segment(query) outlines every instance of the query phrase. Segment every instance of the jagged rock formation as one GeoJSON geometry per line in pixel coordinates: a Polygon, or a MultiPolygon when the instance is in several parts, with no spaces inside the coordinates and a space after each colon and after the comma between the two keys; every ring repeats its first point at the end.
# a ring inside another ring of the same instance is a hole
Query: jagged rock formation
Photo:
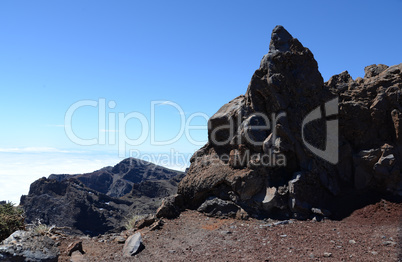
{"type": "MultiPolygon", "coordinates": [[[[178,176],[183,175],[183,172],[178,171],[165,168],[143,160],[132,158],[127,158],[122,161],[113,167],[106,167],[91,173],[72,175],[63,174],[61,175],[50,174],[49,179],[54,179],[59,181],[73,177],[79,180],[88,187],[101,193],[114,197],[121,197],[129,193],[135,184],[137,188],[143,188],[137,186],[144,181],[166,181],[174,178],[178,176]]],[[[173,179],[171,184],[174,184],[173,179]]]]}
{"type": "Polygon", "coordinates": [[[324,83],[313,54],[280,25],[273,30],[268,54],[263,57],[259,68],[255,71],[245,95],[237,97],[221,108],[209,120],[207,144],[193,155],[187,175],[179,184],[178,192],[184,200],[184,207],[197,208],[209,197],[214,196],[226,201],[230,201],[253,215],[277,215],[304,218],[317,213],[339,213],[339,200],[353,202],[358,195],[379,193],[402,196],[402,188],[400,152],[401,136],[401,102],[399,95],[402,84],[402,64],[390,67],[380,65],[366,66],[364,79],[358,78],[354,81],[347,71],[332,77],[328,82],[324,83]]]}
{"type": "Polygon", "coordinates": [[[21,198],[21,203],[24,209],[27,223],[33,223],[39,219],[43,224],[70,227],[78,233],[83,233],[93,235],[101,234],[112,230],[119,227],[127,214],[132,202],[110,197],[87,187],[81,182],[73,178],[68,180],[58,181],[51,179],[42,178],[31,184],[29,194],[21,198]]]}
{"type": "Polygon", "coordinates": [[[137,159],[130,158],[122,161],[113,167],[107,167],[92,173],[80,175],[51,175],[49,179],[43,178],[38,180],[31,184],[29,194],[21,197],[21,204],[24,210],[27,224],[39,220],[43,223],[49,225],[64,226],[72,228],[75,232],[96,235],[121,230],[127,220],[135,214],[147,214],[154,213],[161,203],[163,198],[176,193],[178,183],[184,175],[182,172],[171,170],[137,159]]]}

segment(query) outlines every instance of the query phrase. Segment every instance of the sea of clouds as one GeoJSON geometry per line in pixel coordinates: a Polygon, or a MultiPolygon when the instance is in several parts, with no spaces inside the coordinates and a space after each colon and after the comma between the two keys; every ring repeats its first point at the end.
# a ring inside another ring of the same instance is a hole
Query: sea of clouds
{"type": "MultiPolygon", "coordinates": [[[[61,150],[53,148],[0,148],[0,200],[7,200],[19,205],[21,195],[28,194],[30,184],[41,177],[47,177],[51,174],[80,174],[95,171],[107,166],[113,166],[124,159],[113,153],[87,151],[61,150]]],[[[183,165],[165,165],[166,167],[179,170],[184,170],[183,165]]]]}

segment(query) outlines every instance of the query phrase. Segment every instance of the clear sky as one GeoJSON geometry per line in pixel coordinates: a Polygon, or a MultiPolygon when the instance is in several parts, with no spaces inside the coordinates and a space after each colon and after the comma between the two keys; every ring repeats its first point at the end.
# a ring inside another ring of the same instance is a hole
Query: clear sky
{"type": "Polygon", "coordinates": [[[267,53],[271,31],[279,23],[313,52],[325,81],[331,76],[346,70],[355,78],[364,76],[364,67],[373,63],[392,65],[402,63],[402,0],[370,1],[222,1],[149,1],[119,0],[19,1],[0,1],[0,92],[1,96],[0,111],[0,198],[18,202],[19,196],[28,192],[29,184],[38,178],[53,173],[76,173],[87,172],[115,163],[131,155],[183,170],[187,164],[186,160],[164,162],[157,158],[162,153],[171,158],[176,152],[188,157],[207,140],[206,118],[212,115],[225,103],[246,91],[247,86],[263,55],[267,53]],[[187,126],[205,126],[199,130],[187,130],[187,126]],[[163,146],[154,142],[167,142],[163,146]]]}

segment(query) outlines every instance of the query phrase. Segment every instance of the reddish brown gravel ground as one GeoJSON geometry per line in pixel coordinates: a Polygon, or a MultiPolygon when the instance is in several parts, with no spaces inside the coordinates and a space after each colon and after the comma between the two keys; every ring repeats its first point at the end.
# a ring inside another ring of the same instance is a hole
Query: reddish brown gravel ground
{"type": "Polygon", "coordinates": [[[93,238],[83,237],[70,237],[61,241],[61,255],[59,261],[71,261],[65,251],[69,243],[79,239],[83,240],[83,247],[86,252],[81,261],[230,261],[396,261],[402,261],[400,232],[402,209],[402,204],[397,204],[383,200],[379,202],[365,207],[354,212],[348,217],[340,221],[325,220],[320,222],[291,220],[288,224],[271,226],[275,221],[252,220],[245,221],[226,219],[209,218],[194,211],[185,211],[178,219],[166,220],[162,230],[150,231],[146,228],[141,230],[145,249],[134,257],[128,258],[122,258],[122,252],[123,244],[118,244],[115,239],[119,235],[107,235],[93,238]]]}

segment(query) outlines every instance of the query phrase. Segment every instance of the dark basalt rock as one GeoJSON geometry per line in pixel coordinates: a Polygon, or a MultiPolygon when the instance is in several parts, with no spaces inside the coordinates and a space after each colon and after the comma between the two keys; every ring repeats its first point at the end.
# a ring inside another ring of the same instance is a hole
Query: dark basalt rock
{"type": "Polygon", "coordinates": [[[341,206],[350,206],[353,210],[353,203],[368,194],[391,195],[399,199],[402,194],[400,121],[402,113],[400,91],[402,87],[402,64],[394,66],[374,65],[365,68],[365,77],[354,80],[346,71],[332,77],[328,82],[324,83],[313,54],[279,25],[273,30],[268,54],[263,57],[260,66],[252,77],[245,95],[236,98],[221,108],[208,120],[208,143],[193,155],[190,168],[177,189],[184,201],[183,207],[197,209],[209,196],[232,202],[253,215],[307,218],[315,212],[311,210],[327,210],[335,216],[340,213],[341,206]],[[316,152],[324,152],[330,145],[337,150],[329,157],[324,157],[316,152]],[[337,129],[339,133],[335,138],[327,134],[337,129]],[[315,120],[305,121],[313,112],[315,120]]]}
{"type": "Polygon", "coordinates": [[[96,235],[111,231],[122,226],[121,222],[129,210],[133,202],[113,198],[86,187],[83,183],[76,179],[72,178],[60,182],[55,180],[43,178],[31,184],[29,194],[21,199],[21,204],[24,209],[27,223],[33,223],[39,219],[43,224],[68,227],[72,228],[76,233],[83,233],[91,235],[96,235]]]}
{"type": "Polygon", "coordinates": [[[218,198],[216,197],[211,197],[206,200],[197,210],[199,212],[203,213],[208,216],[213,217],[233,218],[237,218],[241,219],[243,212],[245,215],[245,211],[243,210],[237,205],[230,201],[226,201],[218,198]]]}
{"type": "Polygon", "coordinates": [[[77,175],[51,175],[49,179],[43,178],[38,180],[31,184],[29,194],[21,197],[21,204],[24,210],[27,224],[40,220],[43,224],[70,227],[74,232],[94,235],[102,234],[108,232],[120,231],[128,218],[134,214],[151,214],[155,212],[161,203],[163,198],[176,193],[178,183],[185,174],[182,172],[171,170],[140,160],[129,158],[112,167],[107,167],[92,173],[77,175]]]}
{"type": "Polygon", "coordinates": [[[171,179],[179,175],[183,175],[184,173],[179,171],[168,169],[143,160],[132,158],[128,158],[123,160],[113,167],[106,167],[91,173],[72,175],[50,175],[48,179],[54,179],[60,181],[68,178],[73,177],[79,180],[88,187],[101,193],[114,197],[121,197],[131,192],[134,184],[138,184],[144,181],[163,181],[171,179]]]}

